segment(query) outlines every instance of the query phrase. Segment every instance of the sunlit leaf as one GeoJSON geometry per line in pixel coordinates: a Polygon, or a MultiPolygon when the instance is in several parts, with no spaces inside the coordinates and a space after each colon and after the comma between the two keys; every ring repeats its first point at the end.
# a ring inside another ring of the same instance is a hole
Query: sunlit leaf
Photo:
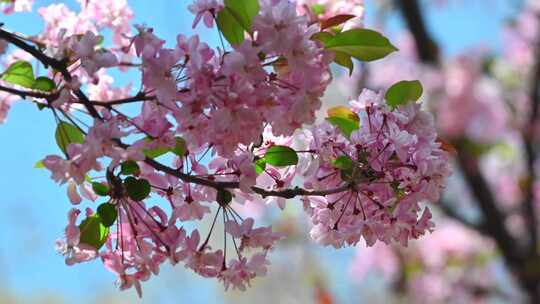
{"type": "Polygon", "coordinates": [[[97,209],[97,213],[101,219],[102,224],[106,227],[108,227],[112,226],[115,222],[117,218],[118,213],[115,205],[108,203],[102,203],[97,209]]]}
{"type": "Polygon", "coordinates": [[[360,120],[357,114],[353,112],[349,109],[343,106],[339,106],[328,109],[327,113],[328,115],[327,120],[332,124],[340,129],[340,130],[345,136],[350,137],[351,133],[359,128],[359,124],[360,120]]]}
{"type": "Polygon", "coordinates": [[[404,105],[412,101],[417,101],[421,97],[423,93],[423,89],[422,84],[417,80],[412,81],[401,81],[391,86],[386,92],[385,97],[387,104],[394,108],[401,105],[404,105]]]}
{"type": "Polygon", "coordinates": [[[228,42],[232,45],[238,45],[242,43],[245,39],[244,34],[244,29],[240,23],[236,19],[233,15],[230,9],[225,8],[219,12],[217,16],[216,21],[218,28],[228,42]]]}
{"type": "Polygon", "coordinates": [[[95,194],[99,196],[108,196],[110,191],[109,187],[106,185],[102,183],[96,182],[92,182],[92,188],[95,194]]]}
{"type": "Polygon", "coordinates": [[[25,61],[19,60],[9,66],[7,70],[2,74],[1,79],[7,82],[24,87],[28,88],[32,88],[34,84],[35,79],[32,66],[29,62],[25,61]]]}
{"type": "Polygon", "coordinates": [[[177,137],[176,140],[176,145],[174,149],[171,151],[175,154],[180,157],[182,157],[186,155],[187,149],[185,140],[181,137],[177,137]]]}
{"type": "Polygon", "coordinates": [[[57,126],[56,130],[55,135],[56,142],[59,148],[65,153],[68,145],[73,143],[77,143],[81,144],[84,143],[84,134],[75,126],[69,123],[61,121],[57,126]]]}
{"type": "Polygon", "coordinates": [[[56,85],[53,80],[47,77],[42,76],[37,78],[34,82],[32,86],[32,89],[40,91],[49,92],[53,92],[56,87],[56,85]]]}
{"type": "Polygon", "coordinates": [[[337,52],[336,50],[335,55],[334,62],[337,64],[346,68],[349,70],[349,76],[352,75],[354,68],[354,64],[352,60],[351,56],[341,52],[337,52]]]}
{"type": "Polygon", "coordinates": [[[260,7],[258,0],[224,0],[225,8],[230,10],[232,15],[243,28],[245,31],[249,32],[251,27],[253,18],[259,13],[260,7]]]}
{"type": "Polygon", "coordinates": [[[266,163],[264,158],[261,158],[255,161],[255,165],[256,173],[259,174],[265,171],[266,167],[266,163]]]}
{"type": "Polygon", "coordinates": [[[277,167],[295,165],[298,163],[298,156],[295,150],[286,146],[274,145],[267,150],[265,154],[264,159],[266,163],[277,167]]]}
{"type": "Polygon", "coordinates": [[[335,159],[332,163],[333,167],[344,170],[349,170],[353,168],[354,166],[354,162],[350,157],[346,155],[342,155],[335,159]]]}
{"type": "Polygon", "coordinates": [[[98,250],[104,245],[107,239],[109,233],[109,229],[103,224],[101,219],[98,214],[93,214],[82,221],[79,226],[80,232],[80,243],[83,243],[89,245],[98,250]]]}
{"type": "Polygon", "coordinates": [[[350,30],[344,31],[337,34],[330,40],[325,43],[325,47],[329,50],[342,52],[355,58],[362,61],[371,61],[383,58],[393,52],[399,50],[394,46],[392,45],[388,39],[376,31],[365,29],[352,29],[350,30]]]}

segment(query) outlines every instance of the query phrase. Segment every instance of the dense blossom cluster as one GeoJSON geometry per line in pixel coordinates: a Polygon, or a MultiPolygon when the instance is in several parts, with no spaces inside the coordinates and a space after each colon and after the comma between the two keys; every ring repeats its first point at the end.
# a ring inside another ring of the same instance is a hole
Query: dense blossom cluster
{"type": "Polygon", "coordinates": [[[338,193],[321,198],[305,198],[305,204],[314,224],[311,235],[316,241],[339,248],[346,244],[355,246],[363,236],[369,247],[379,240],[388,243],[396,241],[406,246],[409,239],[417,238],[433,227],[431,212],[426,207],[418,219],[418,214],[421,210],[419,203],[427,200],[438,201],[440,192],[450,171],[447,152],[441,149],[441,145],[434,130],[434,121],[430,114],[420,110],[420,105],[412,103],[391,111],[384,101],[382,95],[371,91],[364,91],[357,101],[352,101],[351,106],[362,122],[360,128],[352,133],[349,140],[329,124],[325,124],[314,130],[311,148],[317,151],[317,167],[305,174],[305,187],[320,189],[350,185],[350,189],[342,193],[338,193]]]}
{"type": "MultiPolygon", "coordinates": [[[[220,0],[196,0],[188,8],[195,15],[194,28],[202,21],[209,28],[228,20],[242,31],[228,51],[226,47],[213,49],[197,36],[178,35],[175,44],[169,46],[148,27],[137,24],[135,34],[129,30],[133,14],[126,1],[96,1],[80,0],[81,12],[71,11],[65,4],[53,4],[38,11],[45,21],[45,31],[33,38],[45,47],[38,60],[54,66],[49,78],[35,77],[30,64],[14,59],[2,79],[4,83],[34,90],[17,94],[32,97],[38,106],[50,110],[58,123],[55,138],[64,155],[47,155],[40,164],[52,173],[51,178],[58,183],[67,185],[67,196],[73,205],[105,199],[99,206],[81,211],[78,207],[70,210],[64,238],[58,241],[57,250],[65,256],[68,266],[100,258],[106,268],[118,276],[118,284],[121,289],[133,287],[141,294],[141,283],[158,274],[161,265],[167,261],[174,265],[180,263],[204,277],[216,278],[226,286],[244,290],[254,278],[267,273],[268,253],[284,235],[267,226],[255,228],[254,218],[244,218],[234,209],[233,204],[275,203],[283,210],[287,199],[301,195],[313,223],[311,235],[317,242],[338,247],[357,244],[362,237],[370,247],[378,240],[387,243],[398,242],[403,245],[432,229],[431,212],[419,206],[427,201],[436,202],[450,172],[448,166],[449,156],[438,141],[433,118],[412,100],[402,100],[400,106],[387,105],[381,93],[365,91],[352,103],[345,122],[358,125],[347,135],[342,125],[330,122],[316,123],[316,112],[322,107],[321,99],[332,79],[330,64],[342,60],[347,54],[351,37],[357,45],[375,38],[378,58],[396,50],[385,38],[372,31],[347,31],[362,24],[363,6],[356,1],[305,1],[271,0],[249,1],[256,10],[230,13],[236,7],[220,0]],[[113,67],[125,70],[132,68],[141,75],[140,92],[130,97],[131,86],[113,87],[113,79],[106,70],[113,67]],[[10,79],[9,68],[32,72],[26,82],[10,79]],[[328,37],[337,38],[343,32],[347,46],[328,46],[328,37]],[[102,47],[108,41],[99,32],[105,29],[112,29],[112,48],[102,47]],[[210,221],[208,231],[198,226],[187,229],[184,223],[210,221]],[[132,115],[133,109],[124,112],[121,105],[137,103],[139,111],[132,115]],[[81,123],[80,113],[91,115],[91,124],[81,123]],[[304,188],[298,187],[294,177],[303,177],[304,188]],[[330,31],[324,31],[323,21],[329,23],[330,31]],[[154,204],[156,198],[161,198],[164,204],[154,204]]],[[[0,102],[0,122],[4,118],[13,96],[7,94],[0,102]]],[[[370,57],[353,50],[348,59],[370,57]]],[[[12,35],[19,45],[27,43],[12,35]]]]}

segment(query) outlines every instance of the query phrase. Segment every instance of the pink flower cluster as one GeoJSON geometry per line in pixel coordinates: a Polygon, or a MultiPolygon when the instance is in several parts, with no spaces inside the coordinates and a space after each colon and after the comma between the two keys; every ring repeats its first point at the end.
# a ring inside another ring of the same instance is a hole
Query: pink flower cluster
{"type": "Polygon", "coordinates": [[[61,47],[62,40],[62,36],[82,35],[89,31],[96,33],[99,31],[107,28],[113,31],[113,43],[118,47],[125,46],[129,41],[126,36],[131,32],[131,27],[130,22],[133,17],[133,13],[126,0],[78,0],[80,7],[80,12],[73,12],[68,6],[62,3],[54,4],[44,7],[39,8],[38,12],[45,22],[45,27],[43,31],[39,36],[40,41],[49,47],[61,47]]]}
{"type": "MultiPolygon", "coordinates": [[[[298,14],[294,5],[288,1],[261,1],[260,14],[254,18],[252,28],[254,40],[248,38],[231,52],[217,54],[205,44],[200,42],[197,36],[192,37],[178,36],[176,49],[162,49],[162,42],[147,30],[140,33],[134,44],[139,45],[137,53],[142,54],[143,66],[147,67],[143,80],[145,85],[156,90],[159,101],[169,106],[178,126],[176,132],[181,133],[191,145],[200,147],[209,142],[220,155],[231,156],[238,144],[248,145],[258,141],[265,124],[270,124],[275,134],[290,135],[305,123],[314,123],[315,113],[321,106],[320,99],[331,79],[329,68],[332,55],[322,49],[322,45],[310,39],[311,35],[318,31],[317,25],[309,26],[307,18],[298,14]],[[170,100],[179,100],[179,103],[170,104],[170,100]],[[180,67],[172,69],[179,60],[180,67]],[[180,88],[175,84],[180,80],[180,88]]],[[[199,7],[218,9],[214,2],[199,1],[192,9],[199,7]]],[[[197,10],[198,16],[206,11],[197,10]]]]}
{"type": "MultiPolygon", "coordinates": [[[[142,293],[141,281],[146,281],[153,275],[158,275],[160,267],[167,260],[173,265],[183,261],[185,266],[204,277],[220,279],[227,290],[229,287],[244,290],[256,276],[264,276],[267,271],[267,253],[283,235],[274,233],[270,227],[253,228],[253,218],[242,220],[228,206],[220,207],[216,213],[209,235],[203,240],[197,228],[188,234],[184,228],[176,226],[176,219],[167,217],[166,212],[157,206],[148,208],[141,202],[122,199],[114,202],[118,212],[118,219],[115,231],[109,233],[104,250],[99,252],[94,248],[80,241],[81,232],[77,222],[80,211],[73,208],[69,213],[69,220],[65,234],[65,240],[57,241],[57,250],[66,257],[66,264],[71,265],[91,260],[99,257],[106,268],[118,276],[117,283],[122,290],[135,287],[140,297],[142,293]],[[224,227],[224,249],[213,250],[209,242],[216,219],[220,214],[222,209],[224,227]],[[229,250],[227,246],[227,238],[232,239],[229,243],[229,250]],[[229,259],[227,255],[233,254],[229,259]]],[[[92,216],[92,211],[87,208],[86,217],[92,216]]]]}
{"type": "Polygon", "coordinates": [[[352,133],[349,140],[327,122],[313,129],[311,149],[316,151],[316,157],[313,161],[318,163],[314,170],[305,173],[305,187],[316,189],[328,189],[349,185],[348,191],[324,197],[309,197],[304,200],[306,210],[311,217],[314,226],[311,231],[312,238],[325,245],[331,245],[337,248],[347,245],[355,245],[364,237],[368,246],[372,246],[378,240],[388,243],[395,241],[406,246],[409,239],[415,239],[432,229],[431,213],[427,207],[419,214],[421,210],[420,203],[426,201],[436,202],[450,172],[447,152],[441,149],[441,145],[437,140],[432,116],[427,112],[422,111],[419,104],[411,103],[392,110],[385,104],[382,95],[365,89],[357,101],[352,101],[351,106],[360,118],[361,123],[360,128],[352,133]]]}

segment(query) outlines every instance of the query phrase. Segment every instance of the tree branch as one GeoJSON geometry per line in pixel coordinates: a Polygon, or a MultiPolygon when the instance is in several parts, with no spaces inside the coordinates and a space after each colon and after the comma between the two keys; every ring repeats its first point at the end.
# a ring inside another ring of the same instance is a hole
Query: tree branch
{"type": "Polygon", "coordinates": [[[126,98],[114,100],[104,101],[96,101],[92,100],[91,99],[90,104],[96,106],[100,106],[109,107],[115,105],[127,104],[132,103],[144,101],[155,100],[156,98],[157,97],[151,95],[147,95],[143,92],[140,92],[134,96],[126,98]]]}
{"type": "Polygon", "coordinates": [[[22,99],[26,99],[27,97],[40,98],[40,99],[53,100],[57,98],[58,94],[43,93],[39,92],[31,91],[25,91],[13,88],[0,85],[0,91],[3,91],[21,97],[22,99]]]}
{"type": "MultiPolygon", "coordinates": [[[[535,206],[534,187],[534,183],[537,178],[535,167],[536,162],[538,158],[537,143],[537,139],[538,135],[536,130],[539,117],[540,97],[540,34],[535,45],[535,55],[536,61],[533,68],[529,94],[531,107],[528,121],[522,133],[525,149],[527,169],[529,174],[525,189],[525,199],[523,205],[523,212],[527,223],[530,236],[529,255],[532,257],[538,257],[538,253],[537,249],[538,243],[538,220],[535,206]]],[[[536,18],[540,20],[540,15],[536,18]]]]}
{"type": "Polygon", "coordinates": [[[427,31],[421,9],[417,0],[396,0],[396,3],[400,10],[409,28],[413,35],[417,49],[417,53],[420,61],[429,64],[437,64],[439,60],[439,50],[437,44],[427,31]]]}
{"type": "Polygon", "coordinates": [[[463,171],[465,179],[477,201],[484,218],[486,230],[496,241],[501,250],[503,255],[511,265],[516,266],[520,261],[520,253],[519,243],[509,233],[505,227],[505,218],[498,208],[492,193],[486,181],[482,175],[478,166],[478,160],[466,153],[465,149],[461,149],[457,156],[459,164],[463,171]]]}
{"type": "MultiPolygon", "coordinates": [[[[209,180],[187,174],[164,165],[150,158],[146,158],[145,162],[157,170],[178,178],[185,182],[197,184],[219,189],[236,189],[240,188],[239,182],[222,182],[209,180]]],[[[267,190],[257,187],[252,187],[252,190],[263,197],[271,197],[293,198],[299,196],[324,196],[343,192],[352,188],[349,184],[346,184],[337,188],[325,190],[314,190],[312,191],[297,187],[292,189],[276,190],[267,190]]]]}
{"type": "MultiPolygon", "coordinates": [[[[72,81],[72,76],[68,70],[65,62],[56,59],[48,56],[40,50],[21,39],[14,34],[0,28],[0,38],[14,45],[23,50],[31,55],[39,61],[46,67],[51,67],[55,70],[60,72],[64,78],[68,83],[72,81]]],[[[90,101],[86,95],[79,89],[74,90],[75,95],[81,100],[86,108],[89,112],[94,118],[101,119],[100,115],[97,111],[90,103],[90,101]]]]}
{"type": "MultiPolygon", "coordinates": [[[[0,84],[0,91],[2,91],[16,95],[24,99],[28,97],[38,98],[41,99],[45,99],[51,102],[55,100],[59,97],[59,92],[49,93],[45,93],[37,91],[28,91],[4,86],[0,84]]],[[[156,96],[148,95],[142,92],[141,92],[136,95],[131,97],[120,99],[105,101],[101,101],[89,100],[89,104],[93,106],[97,106],[110,107],[115,105],[119,105],[133,103],[150,100],[154,100],[156,96]]],[[[83,104],[83,103],[79,101],[75,101],[74,103],[78,103],[83,104]]]]}
{"type": "Polygon", "coordinates": [[[476,223],[472,222],[461,215],[455,209],[451,207],[449,203],[441,200],[436,206],[447,216],[451,218],[465,226],[470,229],[477,231],[486,236],[490,236],[485,222],[476,223]]]}

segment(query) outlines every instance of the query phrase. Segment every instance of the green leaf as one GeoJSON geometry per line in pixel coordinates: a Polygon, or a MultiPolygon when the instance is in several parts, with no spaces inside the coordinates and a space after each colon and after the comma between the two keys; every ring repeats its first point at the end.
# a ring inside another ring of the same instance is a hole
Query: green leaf
{"type": "Polygon", "coordinates": [[[335,159],[332,163],[333,167],[334,167],[340,170],[340,175],[342,180],[346,182],[351,182],[354,176],[353,175],[355,163],[354,162],[350,157],[346,155],[342,155],[335,159]]]}
{"type": "MultiPolygon", "coordinates": [[[[151,149],[144,149],[143,152],[144,153],[146,157],[152,158],[156,158],[167,153],[171,151],[172,150],[168,147],[163,147],[158,146],[158,147],[151,149]]],[[[152,140],[149,136],[145,140],[148,142],[152,142],[153,138],[152,140]]]]}
{"type": "Polygon", "coordinates": [[[337,106],[339,107],[334,107],[327,110],[328,115],[327,120],[333,125],[339,128],[342,133],[347,137],[350,137],[351,133],[359,128],[359,122],[360,120],[357,114],[353,112],[349,109],[342,106],[337,106]]]}
{"type": "Polygon", "coordinates": [[[251,32],[252,19],[257,15],[260,9],[259,0],[224,0],[225,8],[218,13],[216,23],[217,21],[218,28],[223,34],[227,40],[232,45],[236,45],[241,44],[244,40],[244,31],[251,32]]]}
{"type": "Polygon", "coordinates": [[[35,102],[36,105],[40,111],[44,109],[45,107],[46,109],[46,104],[44,103],[35,102]]]}
{"type": "Polygon", "coordinates": [[[102,183],[96,182],[92,182],[92,188],[95,194],[99,196],[108,196],[110,191],[109,187],[106,185],[102,183]]]}
{"type": "Polygon", "coordinates": [[[244,34],[244,29],[240,23],[236,19],[233,15],[230,9],[225,8],[218,13],[216,21],[218,28],[224,36],[228,42],[232,45],[238,45],[242,43],[245,39],[244,34]]]}
{"type": "Polygon", "coordinates": [[[29,62],[25,61],[19,60],[9,66],[7,70],[3,73],[1,79],[5,81],[13,84],[22,86],[27,88],[31,88],[34,84],[35,79],[32,66],[29,62]]]}
{"type": "Polygon", "coordinates": [[[317,40],[323,42],[324,45],[334,37],[331,33],[325,32],[318,32],[314,34],[311,37],[312,40],[317,40]]]}
{"type": "Polygon", "coordinates": [[[351,56],[345,53],[336,51],[335,54],[334,62],[337,64],[346,68],[349,70],[349,76],[351,76],[353,72],[354,68],[354,64],[352,60],[351,56]]]}
{"type": "Polygon", "coordinates": [[[157,147],[159,148],[145,150],[143,151],[145,155],[146,156],[150,158],[156,158],[169,152],[170,150],[170,148],[164,147],[157,147]]]}
{"type": "Polygon", "coordinates": [[[261,158],[255,161],[255,165],[256,173],[259,174],[260,174],[265,171],[266,167],[266,162],[264,158],[261,158]]]}
{"type": "Polygon", "coordinates": [[[325,12],[325,6],[321,4],[313,4],[311,8],[314,14],[318,16],[324,14],[325,12]]]}
{"type": "Polygon", "coordinates": [[[140,173],[140,169],[138,165],[135,161],[131,160],[129,160],[127,161],[122,163],[121,166],[121,174],[126,175],[136,175],[140,173]]]}
{"type": "Polygon", "coordinates": [[[71,124],[63,121],[61,121],[57,126],[56,130],[55,135],[56,142],[59,148],[66,154],[66,149],[69,144],[76,143],[80,144],[84,143],[84,135],[78,128],[71,124]]]}
{"type": "Polygon", "coordinates": [[[383,58],[393,52],[399,50],[394,46],[392,45],[388,39],[376,31],[365,29],[352,29],[338,33],[330,40],[325,43],[326,50],[337,51],[347,54],[362,61],[371,61],[383,58]]]}
{"type": "Polygon", "coordinates": [[[286,146],[274,145],[267,150],[265,154],[264,159],[266,163],[277,167],[295,165],[298,163],[298,156],[295,150],[286,146]]]}
{"type": "Polygon", "coordinates": [[[55,82],[51,79],[47,77],[42,76],[37,78],[34,82],[32,86],[32,90],[33,89],[46,92],[52,92],[56,87],[56,86],[55,82]]]}
{"type": "Polygon", "coordinates": [[[117,218],[118,213],[115,205],[108,203],[102,203],[97,209],[97,213],[101,219],[102,224],[106,227],[109,227],[113,225],[117,218]]]}
{"type": "Polygon", "coordinates": [[[398,106],[408,104],[406,103],[413,101],[417,101],[421,97],[423,93],[423,89],[422,84],[417,80],[412,81],[401,81],[391,86],[386,92],[385,97],[387,104],[394,108],[398,106]]]}
{"type": "Polygon", "coordinates": [[[232,200],[232,195],[230,191],[223,189],[218,189],[216,196],[216,201],[221,206],[225,206],[229,204],[232,200]]]}
{"type": "Polygon", "coordinates": [[[93,214],[82,221],[79,226],[80,232],[80,242],[91,246],[98,250],[104,245],[107,239],[109,233],[109,229],[103,224],[101,219],[98,214],[93,214]]]}
{"type": "Polygon", "coordinates": [[[185,140],[181,137],[176,137],[176,145],[172,152],[178,156],[181,157],[185,156],[187,151],[186,144],[185,140]]]}
{"type": "Polygon", "coordinates": [[[42,160],[40,160],[36,162],[34,166],[34,168],[39,168],[37,169],[45,168],[44,164],[42,160]]]}
{"type": "Polygon", "coordinates": [[[230,10],[232,15],[243,28],[249,33],[251,28],[253,18],[259,13],[260,7],[258,0],[224,0],[225,8],[230,10]]]}
{"type": "Polygon", "coordinates": [[[354,165],[354,161],[348,156],[346,155],[342,155],[335,159],[332,163],[333,167],[343,170],[349,170],[353,169],[354,165]]]}
{"type": "Polygon", "coordinates": [[[347,119],[340,117],[328,117],[327,120],[328,121],[333,125],[339,128],[342,133],[348,138],[350,137],[351,133],[359,128],[359,126],[358,122],[357,122],[347,119]]]}
{"type": "Polygon", "coordinates": [[[141,201],[148,197],[150,193],[151,189],[151,185],[147,180],[143,179],[139,179],[129,176],[124,181],[124,185],[128,195],[132,200],[137,201],[141,201]]]}
{"type": "MultiPolygon", "coordinates": [[[[156,158],[170,152],[172,152],[178,156],[180,157],[184,156],[187,152],[186,144],[185,140],[181,137],[176,137],[176,144],[174,148],[172,148],[164,146],[159,146],[155,148],[151,149],[147,149],[143,150],[143,151],[145,155],[146,156],[150,158],[156,158]]],[[[153,140],[150,138],[146,138],[146,139],[149,143],[153,140]]]]}

